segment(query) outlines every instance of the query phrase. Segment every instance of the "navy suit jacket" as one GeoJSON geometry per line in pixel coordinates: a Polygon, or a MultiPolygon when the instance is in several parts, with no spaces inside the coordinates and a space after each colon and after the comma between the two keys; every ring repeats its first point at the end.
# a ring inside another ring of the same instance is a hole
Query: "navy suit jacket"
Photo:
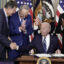
{"type": "Polygon", "coordinates": [[[0,59],[5,59],[6,51],[6,47],[10,47],[11,40],[10,42],[8,39],[8,34],[9,30],[7,24],[7,22],[4,11],[2,10],[4,9],[0,9],[0,59]]]}
{"type": "MultiPolygon", "coordinates": [[[[32,41],[33,42],[28,45],[29,46],[19,47],[19,51],[22,50],[20,51],[25,51],[23,50],[27,51],[33,48],[36,50],[36,53],[44,53],[44,51],[42,41],[42,36],[40,35],[36,35],[38,36],[35,36],[34,40],[32,41]]],[[[50,36],[50,45],[48,49],[47,53],[51,53],[49,54],[54,53],[58,48],[59,50],[59,47],[58,40],[56,36],[50,36]]]]}
{"type": "Polygon", "coordinates": [[[21,24],[18,14],[18,12],[17,12],[12,16],[10,17],[9,24],[10,34],[10,38],[11,36],[12,41],[16,42],[19,46],[22,41],[23,43],[23,39],[24,35],[28,35],[27,36],[31,35],[33,31],[32,24],[31,16],[29,15],[25,18],[24,18],[26,21],[26,26],[27,34],[23,34],[25,33],[19,31],[19,26],[20,28],[21,24]]]}
{"type": "MultiPolygon", "coordinates": [[[[20,28],[21,24],[19,17],[18,12],[17,12],[11,16],[9,22],[10,36],[13,42],[17,42],[15,43],[18,44],[20,46],[22,46],[22,44],[26,44],[24,45],[28,44],[29,40],[29,35],[31,35],[33,31],[32,24],[32,20],[30,15],[29,15],[25,18],[23,19],[26,20],[26,29],[27,33],[25,35],[24,33],[19,31],[19,26],[20,28]]],[[[11,50],[9,53],[9,58],[13,59],[14,58],[18,57],[19,53],[15,51],[15,52],[11,50]]]]}

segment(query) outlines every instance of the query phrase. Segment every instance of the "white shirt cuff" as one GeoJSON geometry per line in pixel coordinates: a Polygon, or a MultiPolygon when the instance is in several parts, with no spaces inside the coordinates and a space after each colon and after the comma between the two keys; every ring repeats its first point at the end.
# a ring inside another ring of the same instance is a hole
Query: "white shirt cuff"
{"type": "Polygon", "coordinates": [[[18,47],[17,45],[16,50],[19,50],[19,46],[18,47]]]}
{"type": "Polygon", "coordinates": [[[22,32],[20,29],[19,27],[19,32],[22,32]]]}

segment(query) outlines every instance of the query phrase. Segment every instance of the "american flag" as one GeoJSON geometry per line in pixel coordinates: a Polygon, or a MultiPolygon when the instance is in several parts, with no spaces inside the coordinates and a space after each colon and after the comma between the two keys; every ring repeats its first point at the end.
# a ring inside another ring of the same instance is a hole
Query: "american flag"
{"type": "MultiPolygon", "coordinates": [[[[22,5],[28,5],[30,8],[30,13],[29,14],[31,15],[32,19],[32,24],[33,22],[33,10],[32,1],[30,0],[16,0],[18,7],[18,8],[22,5]]],[[[33,32],[32,35],[29,35],[29,41],[31,42],[33,38],[33,32]]]]}
{"type": "MultiPolygon", "coordinates": [[[[64,13],[64,0],[59,0],[59,3],[57,8],[56,17],[56,26],[57,26],[59,19],[60,14],[64,13]]],[[[61,34],[57,34],[57,36],[59,40],[60,47],[62,47],[62,35],[61,34]]]]}
{"type": "Polygon", "coordinates": [[[39,23],[40,21],[39,17],[36,17],[35,22],[39,23]]]}

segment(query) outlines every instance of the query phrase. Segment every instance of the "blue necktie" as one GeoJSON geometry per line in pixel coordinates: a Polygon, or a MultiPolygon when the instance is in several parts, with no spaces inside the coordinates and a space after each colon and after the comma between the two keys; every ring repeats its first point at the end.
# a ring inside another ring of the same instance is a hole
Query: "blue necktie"
{"type": "Polygon", "coordinates": [[[44,38],[43,43],[44,53],[46,53],[46,38],[44,38]]]}

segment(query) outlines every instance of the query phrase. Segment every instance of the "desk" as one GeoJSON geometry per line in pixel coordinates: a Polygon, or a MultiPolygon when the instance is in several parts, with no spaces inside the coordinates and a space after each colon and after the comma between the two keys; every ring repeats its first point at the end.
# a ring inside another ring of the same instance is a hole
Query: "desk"
{"type": "MultiPolygon", "coordinates": [[[[16,61],[19,61],[19,64],[36,64],[36,63],[38,59],[39,58],[37,58],[33,56],[23,56],[19,57],[16,61]]],[[[50,59],[52,63],[53,64],[64,64],[64,58],[50,58],[50,59]]]]}

